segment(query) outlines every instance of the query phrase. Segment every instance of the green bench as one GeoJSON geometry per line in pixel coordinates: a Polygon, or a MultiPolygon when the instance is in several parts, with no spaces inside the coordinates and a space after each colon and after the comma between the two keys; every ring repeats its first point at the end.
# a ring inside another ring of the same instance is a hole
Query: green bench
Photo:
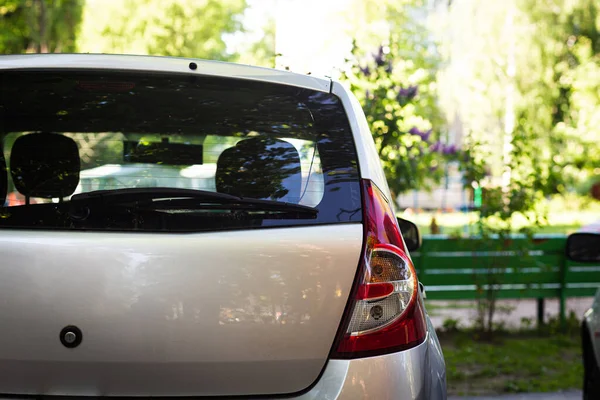
{"type": "Polygon", "coordinates": [[[543,324],[544,306],[544,298],[558,298],[560,302],[560,318],[563,325],[566,317],[566,298],[571,297],[582,297],[593,296],[600,285],[600,264],[578,263],[567,259],[565,255],[566,235],[535,235],[532,240],[520,235],[515,235],[507,239],[454,238],[441,235],[424,236],[421,248],[411,253],[419,278],[425,288],[427,300],[472,300],[486,295],[486,291],[492,284],[498,299],[538,299],[538,322],[543,324]]]}

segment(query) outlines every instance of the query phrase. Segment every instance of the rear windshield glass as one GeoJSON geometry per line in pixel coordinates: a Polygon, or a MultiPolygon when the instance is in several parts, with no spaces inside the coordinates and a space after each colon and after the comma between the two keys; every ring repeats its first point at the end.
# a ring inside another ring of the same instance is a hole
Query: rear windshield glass
{"type": "Polygon", "coordinates": [[[346,115],[339,99],[331,94],[288,86],[233,79],[174,74],[62,70],[58,71],[10,71],[1,73],[0,124],[0,228],[63,229],[181,232],[357,222],[361,220],[357,157],[346,115]]]}

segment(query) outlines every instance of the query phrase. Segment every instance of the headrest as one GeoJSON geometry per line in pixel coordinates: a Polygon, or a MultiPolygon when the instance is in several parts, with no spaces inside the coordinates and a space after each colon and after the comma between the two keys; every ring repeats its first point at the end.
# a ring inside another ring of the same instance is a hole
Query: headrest
{"type": "Polygon", "coordinates": [[[6,200],[7,190],[7,174],[8,174],[4,157],[1,145],[0,148],[0,207],[4,206],[6,200]]]}
{"type": "Polygon", "coordinates": [[[264,199],[279,200],[292,203],[299,203],[302,181],[300,159],[299,153],[293,145],[283,140],[261,137],[257,137],[240,141],[235,146],[225,150],[218,159],[215,179],[217,191],[237,196],[264,199]]]}
{"type": "Polygon", "coordinates": [[[18,137],[13,145],[10,158],[10,165],[11,175],[16,188],[21,194],[31,197],[52,198],[62,198],[71,195],[75,190],[79,182],[80,164],[79,151],[76,143],[68,137],[52,133],[35,133],[18,137]]]}

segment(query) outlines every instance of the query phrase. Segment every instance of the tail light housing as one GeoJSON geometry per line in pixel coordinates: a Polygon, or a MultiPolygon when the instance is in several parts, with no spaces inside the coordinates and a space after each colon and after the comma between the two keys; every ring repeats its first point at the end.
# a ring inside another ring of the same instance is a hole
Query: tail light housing
{"type": "Polygon", "coordinates": [[[419,287],[415,269],[405,247],[394,213],[381,191],[370,180],[362,180],[364,246],[360,264],[344,319],[334,346],[332,358],[354,358],[378,355],[403,350],[416,346],[424,341],[426,336],[426,323],[421,299],[418,293],[419,287]]]}

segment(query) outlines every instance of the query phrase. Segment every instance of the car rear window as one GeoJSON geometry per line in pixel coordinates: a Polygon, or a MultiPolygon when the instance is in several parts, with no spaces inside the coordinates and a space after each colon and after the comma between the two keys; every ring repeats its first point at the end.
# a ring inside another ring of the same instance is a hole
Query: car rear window
{"type": "Polygon", "coordinates": [[[67,70],[33,71],[2,71],[0,106],[0,228],[62,229],[181,232],[358,222],[361,218],[357,157],[346,115],[339,99],[331,94],[284,85],[244,80],[180,74],[67,70]],[[239,198],[303,206],[316,212],[284,212],[276,206],[236,205],[190,200],[180,207],[170,195],[160,196],[143,204],[135,198],[116,204],[93,197],[98,191],[119,192],[134,188],[142,189],[145,197],[150,192],[162,193],[166,189],[189,189],[229,195],[239,198]],[[85,193],[92,194],[93,207],[78,199],[85,193]]]}

